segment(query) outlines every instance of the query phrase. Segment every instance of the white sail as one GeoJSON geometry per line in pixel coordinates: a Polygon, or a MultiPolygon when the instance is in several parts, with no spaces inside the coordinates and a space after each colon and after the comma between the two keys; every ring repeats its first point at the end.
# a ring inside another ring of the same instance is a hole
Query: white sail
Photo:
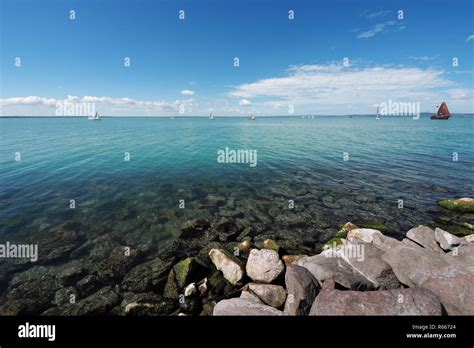
{"type": "Polygon", "coordinates": [[[94,116],[91,116],[87,118],[90,120],[101,120],[101,119],[98,113],[96,112],[94,116]]]}

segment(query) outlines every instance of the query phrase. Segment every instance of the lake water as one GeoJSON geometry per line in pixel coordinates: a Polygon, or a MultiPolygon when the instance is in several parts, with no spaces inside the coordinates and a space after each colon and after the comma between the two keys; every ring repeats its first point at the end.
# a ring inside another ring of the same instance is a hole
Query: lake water
{"type": "Polygon", "coordinates": [[[425,117],[415,121],[411,118],[387,117],[377,120],[373,117],[317,117],[310,119],[291,117],[261,117],[254,121],[243,118],[216,117],[214,121],[196,117],[156,118],[105,118],[99,122],[78,118],[0,118],[0,240],[35,240],[55,226],[68,221],[78,221],[94,234],[110,233],[133,245],[161,250],[179,235],[181,225],[190,219],[201,217],[215,223],[227,218],[241,221],[244,225],[261,224],[267,234],[287,232],[288,238],[318,232],[324,237],[347,221],[368,220],[381,221],[396,233],[404,233],[415,224],[432,222],[443,213],[437,202],[441,199],[473,196],[473,117],[454,116],[448,121],[433,121],[425,117]],[[257,165],[217,163],[218,151],[227,148],[235,149],[257,150],[257,165]],[[294,200],[295,208],[289,210],[289,200],[294,200]],[[399,199],[403,199],[403,210],[398,207],[399,199]],[[75,209],[70,208],[70,200],[75,200],[75,209]],[[457,153],[459,161],[453,161],[453,153],[457,153]],[[14,161],[19,152],[22,160],[14,161]],[[127,152],[131,160],[124,160],[127,152]]]}

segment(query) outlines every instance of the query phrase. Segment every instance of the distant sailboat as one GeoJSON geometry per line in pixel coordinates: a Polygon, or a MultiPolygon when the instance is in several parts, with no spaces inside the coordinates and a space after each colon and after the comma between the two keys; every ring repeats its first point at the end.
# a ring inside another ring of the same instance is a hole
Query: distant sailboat
{"type": "Polygon", "coordinates": [[[379,120],[380,119],[379,114],[379,108],[377,105],[377,109],[376,120],[379,120]]]}
{"type": "Polygon", "coordinates": [[[214,120],[214,117],[212,113],[211,113],[209,117],[209,120],[214,120]]]}
{"type": "Polygon", "coordinates": [[[254,114],[251,114],[250,118],[248,119],[252,120],[256,120],[256,116],[255,118],[254,114]]]}
{"type": "Polygon", "coordinates": [[[93,120],[100,121],[101,119],[98,113],[96,112],[94,116],[92,116],[88,117],[89,120],[93,120]]]}
{"type": "Polygon", "coordinates": [[[449,119],[451,115],[448,109],[447,104],[443,101],[437,112],[437,114],[431,116],[431,119],[436,120],[447,120],[449,119]]]}

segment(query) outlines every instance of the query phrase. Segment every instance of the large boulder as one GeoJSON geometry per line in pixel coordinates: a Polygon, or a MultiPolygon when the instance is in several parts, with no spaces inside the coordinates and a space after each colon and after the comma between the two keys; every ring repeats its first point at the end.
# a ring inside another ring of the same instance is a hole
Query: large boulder
{"type": "Polygon", "coordinates": [[[284,312],[276,309],[268,305],[260,304],[255,301],[239,298],[233,298],[231,299],[223,300],[217,303],[213,311],[213,316],[279,316],[284,315],[284,312]]]}
{"type": "Polygon", "coordinates": [[[320,315],[442,315],[442,308],[440,303],[436,296],[427,289],[417,288],[364,292],[356,291],[345,291],[335,290],[333,281],[327,281],[311,307],[310,314],[315,316],[320,315]]]}
{"type": "Polygon", "coordinates": [[[400,243],[399,241],[393,238],[385,236],[379,231],[374,229],[364,228],[356,228],[348,231],[346,238],[348,242],[353,243],[358,243],[362,242],[369,243],[373,244],[380,249],[386,251],[392,248],[397,247],[400,243]]]}
{"type": "Polygon", "coordinates": [[[318,293],[320,288],[319,284],[315,277],[305,268],[297,265],[287,266],[285,277],[285,282],[288,295],[285,303],[284,312],[288,315],[306,315],[308,314],[312,304],[318,293]]]}
{"type": "Polygon", "coordinates": [[[372,244],[364,243],[355,245],[350,244],[345,245],[333,251],[333,256],[341,258],[357,272],[368,280],[374,288],[388,289],[397,288],[401,285],[392,270],[389,264],[382,260],[383,251],[372,244]]]}
{"type": "Polygon", "coordinates": [[[217,270],[222,271],[224,278],[232,284],[235,285],[241,281],[245,274],[244,268],[241,262],[235,257],[225,250],[221,249],[211,249],[209,253],[209,257],[217,269],[217,270]]]}
{"type": "Polygon", "coordinates": [[[265,283],[271,283],[277,279],[284,271],[284,265],[277,252],[273,250],[267,249],[257,250],[259,249],[251,249],[246,266],[246,270],[249,277],[256,282],[265,283]]]}
{"type": "Polygon", "coordinates": [[[407,232],[406,236],[413,241],[427,249],[440,254],[443,254],[444,252],[439,246],[435,238],[435,232],[431,228],[421,225],[411,229],[407,232]]]}
{"type": "Polygon", "coordinates": [[[326,252],[331,252],[331,248],[317,255],[309,257],[305,257],[298,260],[297,265],[305,268],[316,278],[321,286],[326,280],[331,279],[347,289],[368,289],[373,288],[373,284],[354,269],[342,259],[337,257],[330,257],[326,256],[326,252]]]}
{"type": "Polygon", "coordinates": [[[267,284],[249,283],[248,286],[249,290],[253,293],[266,304],[276,308],[281,308],[285,303],[287,296],[285,289],[282,286],[267,284]]]}
{"type": "Polygon", "coordinates": [[[462,264],[462,260],[450,255],[439,255],[439,254],[420,247],[401,246],[401,247],[393,249],[384,254],[382,258],[391,266],[397,277],[403,283],[411,287],[423,287],[428,289],[436,295],[446,310],[449,315],[470,315],[474,314],[474,274],[470,268],[462,264]]]}
{"type": "Polygon", "coordinates": [[[401,285],[398,281],[389,264],[382,260],[383,251],[371,244],[361,242],[356,244],[347,244],[336,248],[325,250],[321,254],[307,258],[303,258],[298,261],[298,265],[307,268],[319,282],[321,284],[327,279],[331,279],[344,287],[355,290],[360,289],[387,289],[396,288],[401,285]]]}

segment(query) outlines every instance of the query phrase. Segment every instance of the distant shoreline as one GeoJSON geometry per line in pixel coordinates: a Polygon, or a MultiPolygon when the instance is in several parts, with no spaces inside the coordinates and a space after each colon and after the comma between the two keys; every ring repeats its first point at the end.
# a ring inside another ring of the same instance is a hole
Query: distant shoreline
{"type": "MultiPolygon", "coordinates": [[[[337,115],[313,115],[277,115],[257,116],[257,118],[296,118],[319,117],[376,117],[376,114],[359,114],[337,115]]],[[[179,118],[207,118],[209,117],[204,115],[200,116],[161,116],[157,115],[151,116],[141,115],[139,116],[101,116],[101,118],[172,118],[170,117],[179,118]]],[[[51,118],[74,119],[78,118],[87,120],[88,116],[21,116],[0,116],[0,118],[51,118]]],[[[380,116],[383,118],[412,118],[412,115],[387,115],[385,116],[380,116]]],[[[248,116],[231,116],[223,115],[221,116],[216,116],[216,118],[243,118],[247,120],[248,116]]],[[[474,113],[456,113],[451,116],[465,116],[474,117],[474,113]]],[[[420,113],[420,117],[426,116],[430,116],[434,113],[423,112],[425,113],[420,113]]]]}

